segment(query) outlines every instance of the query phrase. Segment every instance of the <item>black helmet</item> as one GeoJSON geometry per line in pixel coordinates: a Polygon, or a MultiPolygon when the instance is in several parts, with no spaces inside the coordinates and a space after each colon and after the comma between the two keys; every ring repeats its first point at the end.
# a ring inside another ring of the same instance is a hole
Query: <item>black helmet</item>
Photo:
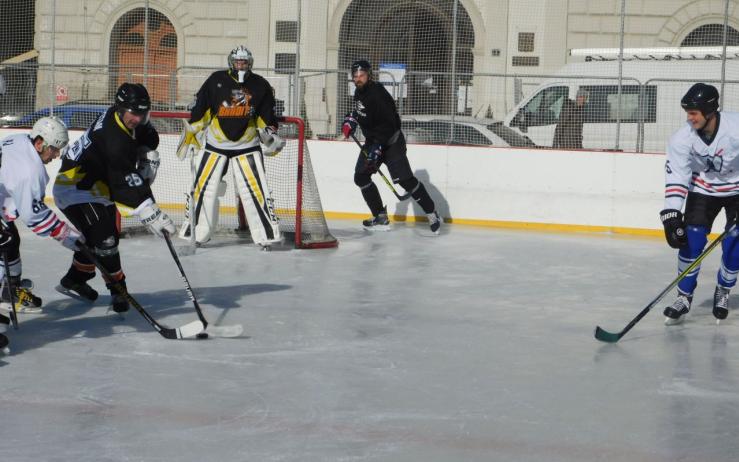
{"type": "Polygon", "coordinates": [[[719,93],[715,86],[702,83],[696,83],[690,88],[681,101],[681,105],[684,110],[699,110],[703,115],[705,117],[710,115],[717,111],[719,106],[719,93]]]}
{"type": "Polygon", "coordinates": [[[141,84],[123,83],[118,89],[115,96],[115,105],[119,108],[125,109],[137,113],[144,113],[149,111],[151,107],[151,101],[148,92],[145,87],[141,84]]]}
{"type": "Polygon", "coordinates": [[[362,59],[356,61],[352,63],[351,67],[351,71],[352,77],[356,71],[363,70],[367,72],[369,76],[371,76],[372,70],[370,63],[366,60],[362,59]]]}

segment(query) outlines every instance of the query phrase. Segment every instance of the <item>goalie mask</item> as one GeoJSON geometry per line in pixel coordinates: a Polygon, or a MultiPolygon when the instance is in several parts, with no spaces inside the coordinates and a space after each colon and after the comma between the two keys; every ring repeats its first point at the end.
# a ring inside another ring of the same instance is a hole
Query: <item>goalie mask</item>
{"type": "Polygon", "coordinates": [[[37,137],[41,137],[44,141],[42,146],[42,150],[49,146],[53,147],[60,150],[64,148],[68,143],[69,139],[67,127],[61,119],[55,116],[50,116],[39,119],[33,126],[30,133],[31,140],[35,140],[37,137]]]}
{"type": "Polygon", "coordinates": [[[241,74],[239,81],[243,81],[243,77],[247,76],[250,72],[252,68],[254,60],[252,54],[245,46],[241,45],[231,51],[228,56],[228,62],[229,70],[235,75],[239,75],[239,71],[244,72],[243,76],[241,74]],[[243,61],[246,63],[244,67],[240,69],[235,68],[236,61],[243,61]]]}

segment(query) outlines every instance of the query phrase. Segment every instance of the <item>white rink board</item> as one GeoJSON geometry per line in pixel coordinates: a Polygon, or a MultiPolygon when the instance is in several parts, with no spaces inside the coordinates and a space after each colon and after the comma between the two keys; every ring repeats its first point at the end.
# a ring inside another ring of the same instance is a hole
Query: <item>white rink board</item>
{"type": "MultiPolygon", "coordinates": [[[[616,228],[661,229],[658,214],[663,204],[664,174],[664,155],[608,152],[541,150],[424,145],[412,144],[407,148],[411,165],[427,186],[443,214],[449,219],[518,222],[525,224],[546,224],[599,226],[616,228]]],[[[309,140],[308,144],[324,212],[367,214],[367,208],[353,180],[353,171],[358,152],[354,142],[309,140]]],[[[407,203],[398,204],[379,176],[374,180],[393,215],[422,214],[417,206],[407,203]]],[[[162,152],[162,165],[171,163],[189,177],[189,166],[174,156],[174,152],[162,152]]],[[[182,201],[182,192],[157,191],[155,184],[155,195],[160,203],[178,203],[182,201]]],[[[55,161],[46,166],[52,179],[58,170],[60,161],[55,161]]],[[[171,145],[177,144],[178,136],[164,134],[161,138],[171,145]]],[[[1,129],[0,136],[6,136],[19,130],[1,129]]],[[[71,131],[72,141],[80,136],[81,131],[71,131]]],[[[51,198],[51,184],[47,192],[51,198]]]]}

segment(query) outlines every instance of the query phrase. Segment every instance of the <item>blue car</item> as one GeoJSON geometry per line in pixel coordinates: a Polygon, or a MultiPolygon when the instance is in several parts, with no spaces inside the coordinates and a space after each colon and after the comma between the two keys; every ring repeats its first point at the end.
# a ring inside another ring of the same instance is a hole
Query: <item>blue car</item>
{"type": "MultiPolygon", "coordinates": [[[[69,129],[86,129],[102,114],[110,107],[110,104],[98,103],[71,102],[54,107],[53,115],[60,117],[69,129]]],[[[26,115],[25,115],[9,123],[8,126],[19,127],[31,127],[39,119],[51,115],[48,107],[26,115]]]]}

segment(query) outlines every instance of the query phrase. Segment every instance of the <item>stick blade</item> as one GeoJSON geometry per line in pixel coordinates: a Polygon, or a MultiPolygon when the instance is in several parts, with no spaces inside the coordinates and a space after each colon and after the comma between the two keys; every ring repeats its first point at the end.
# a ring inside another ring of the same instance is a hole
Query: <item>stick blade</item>
{"type": "Polygon", "coordinates": [[[202,322],[198,320],[187,324],[180,327],[175,330],[177,330],[178,338],[191,338],[204,331],[205,326],[202,322]]]}
{"type": "Polygon", "coordinates": [[[595,333],[595,338],[600,341],[608,343],[614,343],[618,341],[621,337],[621,333],[613,333],[606,331],[599,326],[596,326],[595,333]]]}
{"type": "Polygon", "coordinates": [[[241,324],[227,325],[218,326],[209,324],[205,331],[209,336],[226,338],[232,338],[241,336],[243,333],[243,327],[241,324]]]}

